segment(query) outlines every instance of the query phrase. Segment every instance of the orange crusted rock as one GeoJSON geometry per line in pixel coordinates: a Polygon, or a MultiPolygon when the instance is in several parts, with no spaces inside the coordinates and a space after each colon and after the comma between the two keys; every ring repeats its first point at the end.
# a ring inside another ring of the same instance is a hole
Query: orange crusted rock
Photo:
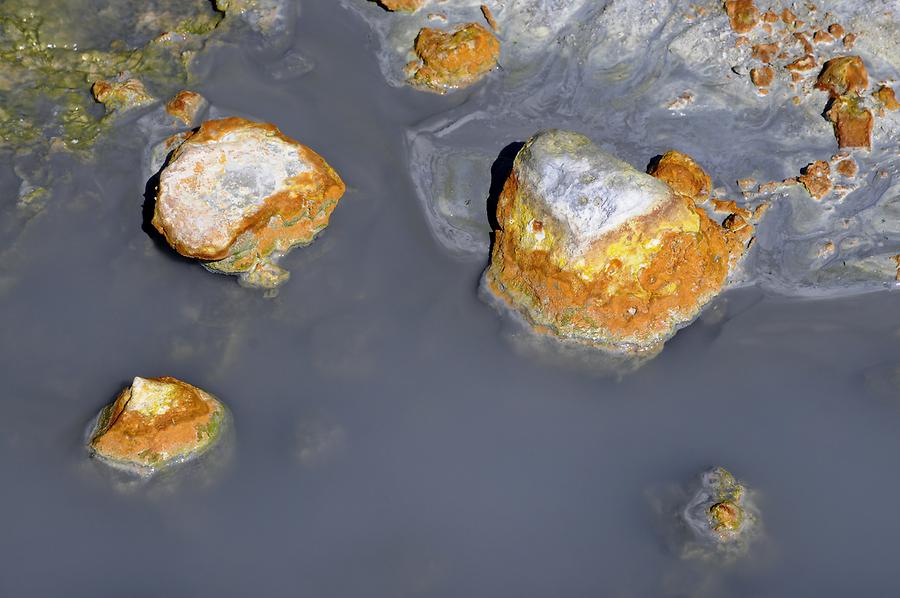
{"type": "Polygon", "coordinates": [[[856,176],[858,169],[858,164],[852,159],[848,158],[842,160],[836,165],[835,170],[840,174],[846,177],[852,177],[856,176]]]}
{"type": "Polygon", "coordinates": [[[103,104],[108,113],[122,112],[152,104],[157,100],[149,94],[140,80],[123,76],[114,80],[99,80],[93,83],[91,90],[92,94],[97,101],[103,104]]]}
{"type": "Polygon", "coordinates": [[[729,19],[732,29],[737,33],[745,33],[751,31],[757,24],[760,18],[760,14],[753,0],[725,0],[725,9],[729,19]]]}
{"type": "Polygon", "coordinates": [[[834,40],[833,36],[826,32],[821,30],[815,32],[813,37],[813,41],[818,44],[827,43],[832,43],[834,40]]]}
{"type": "Polygon", "coordinates": [[[841,38],[845,35],[845,31],[843,27],[838,23],[833,23],[828,26],[828,33],[832,35],[835,38],[841,38]]]}
{"type": "Polygon", "coordinates": [[[499,28],[491,10],[486,4],[482,4],[480,8],[483,16],[493,31],[499,32],[499,28]]]}
{"type": "Polygon", "coordinates": [[[786,65],[785,68],[792,71],[806,71],[811,70],[817,66],[815,58],[811,55],[806,55],[786,65]]]}
{"type": "Polygon", "coordinates": [[[866,68],[860,56],[844,56],[829,60],[825,63],[816,83],[816,88],[826,91],[833,97],[854,93],[859,94],[865,91],[868,86],[868,76],[866,68]]]}
{"type": "Polygon", "coordinates": [[[424,0],[376,0],[378,4],[387,10],[392,11],[411,12],[415,12],[424,5],[424,0]]]}
{"type": "Polygon", "coordinates": [[[856,39],[857,39],[857,35],[853,33],[848,33],[842,40],[843,45],[848,49],[851,49],[855,43],[856,39]]]}
{"type": "Polygon", "coordinates": [[[273,125],[254,122],[239,118],[206,121],[176,149],[160,175],[153,225],[180,254],[203,260],[206,268],[214,271],[244,275],[243,282],[261,286],[274,286],[286,279],[287,274],[274,266],[274,261],[293,247],[310,243],[328,224],[330,215],[346,188],[337,173],[315,152],[283,134],[273,125]]]}
{"type": "Polygon", "coordinates": [[[745,219],[751,218],[751,212],[745,208],[739,207],[734,200],[722,200],[714,199],[711,203],[712,207],[715,212],[728,213],[735,214],[745,219]]]}
{"type": "Polygon", "coordinates": [[[777,14],[770,10],[769,10],[762,14],[762,20],[768,23],[773,23],[778,22],[779,18],[777,14]]]}
{"type": "Polygon", "coordinates": [[[712,189],[711,178],[690,156],[674,150],[670,150],[657,161],[653,163],[647,173],[663,181],[677,193],[688,197],[698,204],[705,202],[708,198],[712,189]]]}
{"type": "Polygon", "coordinates": [[[792,25],[796,20],[796,15],[792,11],[787,8],[784,8],[781,13],[781,19],[785,25],[792,25]]]}
{"type": "Polygon", "coordinates": [[[457,26],[454,30],[447,32],[431,28],[423,28],[417,36],[414,48],[418,61],[412,63],[408,66],[412,71],[409,81],[413,86],[433,92],[442,93],[455,89],[466,87],[478,81],[496,67],[499,58],[500,46],[499,41],[493,33],[476,22],[457,26]]]}
{"type": "Polygon", "coordinates": [[[861,105],[859,96],[847,95],[834,99],[826,115],[833,124],[835,134],[840,148],[853,147],[871,148],[871,139],[874,120],[871,111],[861,105]]]}
{"type": "Polygon", "coordinates": [[[203,390],[171,377],[149,378],[135,377],[131,386],[123,389],[114,402],[102,410],[89,440],[89,447],[93,456],[112,466],[143,475],[149,475],[160,469],[202,454],[220,438],[223,426],[227,423],[227,412],[221,403],[203,390]]]}
{"type": "Polygon", "coordinates": [[[752,57],[765,63],[770,64],[779,50],[779,45],[776,43],[766,43],[764,44],[759,44],[752,46],[752,57]]]}
{"type": "Polygon", "coordinates": [[[545,131],[531,138],[518,154],[500,196],[497,209],[498,228],[485,281],[489,289],[522,314],[536,329],[601,347],[621,351],[647,351],[659,347],[680,326],[694,318],[704,304],[722,289],[732,260],[744,250],[728,238],[727,231],[708,218],[689,197],[675,192],[663,182],[640,172],[603,151],[581,134],[562,131],[545,131]]]}
{"type": "Polygon", "coordinates": [[[900,109],[900,103],[898,103],[894,90],[890,87],[883,85],[872,95],[887,109],[893,111],[900,109]]]}
{"type": "Polygon", "coordinates": [[[814,49],[812,45],[804,34],[799,32],[794,32],[794,37],[803,47],[805,53],[809,55],[814,54],[814,49]]]}
{"type": "Polygon", "coordinates": [[[758,87],[763,88],[768,87],[772,83],[774,76],[774,70],[770,67],[766,66],[764,67],[751,69],[750,75],[753,83],[758,87]]]}
{"type": "Polygon", "coordinates": [[[801,171],[801,175],[797,179],[806,189],[813,199],[820,200],[831,191],[832,187],[830,176],[830,167],[828,162],[820,160],[810,164],[801,171]]]}
{"type": "Polygon", "coordinates": [[[744,217],[737,213],[733,213],[726,217],[722,224],[723,228],[728,231],[728,235],[731,239],[733,243],[743,246],[749,243],[752,239],[754,235],[754,227],[746,221],[744,217]]]}
{"type": "Polygon", "coordinates": [[[207,103],[203,96],[195,92],[185,90],[181,91],[166,103],[165,108],[168,114],[181,121],[188,126],[192,126],[195,122],[201,111],[206,107],[207,103]]]}

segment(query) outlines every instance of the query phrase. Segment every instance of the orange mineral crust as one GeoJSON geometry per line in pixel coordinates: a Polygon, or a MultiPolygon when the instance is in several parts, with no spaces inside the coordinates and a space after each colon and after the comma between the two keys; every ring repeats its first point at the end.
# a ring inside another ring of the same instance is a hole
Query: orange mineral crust
{"type": "Polygon", "coordinates": [[[652,176],[662,180],[678,193],[689,197],[699,204],[705,202],[709,197],[712,187],[710,176],[689,156],[674,150],[669,150],[659,160],[652,164],[648,172],[652,176]]]}
{"type": "Polygon", "coordinates": [[[424,0],[377,0],[377,3],[388,11],[415,12],[424,5],[424,0]]]}
{"type": "Polygon", "coordinates": [[[890,87],[883,85],[872,95],[887,109],[893,111],[900,109],[900,104],[897,100],[894,90],[890,87]]]}
{"type": "Polygon", "coordinates": [[[199,114],[205,107],[207,103],[204,97],[196,92],[184,90],[179,92],[165,104],[165,109],[168,114],[181,121],[184,125],[189,126],[193,125],[199,114]]]}
{"type": "MultiPolygon", "coordinates": [[[[283,134],[275,126],[234,117],[206,122],[175,151],[161,174],[152,224],[180,254],[205,261],[208,269],[229,273],[278,273],[271,261],[295,246],[307,244],[327,226],[332,212],[345,189],[344,183],[333,169],[315,152],[283,134]]],[[[284,278],[279,275],[267,280],[258,277],[244,282],[271,287],[284,278]]]]}
{"type": "MultiPolygon", "coordinates": [[[[586,136],[564,131],[545,131],[532,138],[519,153],[498,201],[496,231],[490,265],[485,274],[488,287],[524,316],[538,330],[615,351],[652,351],[698,314],[701,307],[723,288],[732,260],[743,252],[743,246],[695,205],[693,196],[676,192],[666,184],[601,151],[586,136]]],[[[687,186],[691,194],[701,186],[687,186]]]]}
{"type": "Polygon", "coordinates": [[[500,44],[496,36],[490,31],[478,23],[468,23],[456,27],[450,32],[432,28],[423,28],[416,37],[414,48],[417,60],[407,66],[410,84],[418,88],[442,94],[452,90],[466,87],[475,83],[496,67],[499,58],[500,44]]]}
{"type": "Polygon", "coordinates": [[[89,446],[95,456],[114,466],[145,474],[202,453],[218,439],[226,414],[224,406],[212,396],[198,388],[172,377],[148,378],[135,377],[131,386],[121,391],[115,401],[101,412],[95,429],[90,438],[89,446]]]}
{"type": "Polygon", "coordinates": [[[752,30],[757,24],[760,18],[760,14],[753,0],[725,0],[725,7],[732,29],[737,33],[746,33],[752,30]]]}
{"type": "Polygon", "coordinates": [[[813,199],[820,200],[832,190],[832,183],[830,178],[831,170],[828,162],[819,160],[806,166],[797,180],[804,186],[813,199]]]}
{"type": "Polygon", "coordinates": [[[870,149],[874,119],[871,111],[861,105],[859,96],[848,95],[835,98],[825,114],[833,124],[835,134],[839,147],[858,147],[870,149]]]}
{"type": "Polygon", "coordinates": [[[826,91],[833,97],[841,96],[852,93],[859,94],[863,93],[868,86],[868,76],[866,68],[860,57],[856,56],[843,56],[827,61],[817,79],[816,88],[826,91]]]}

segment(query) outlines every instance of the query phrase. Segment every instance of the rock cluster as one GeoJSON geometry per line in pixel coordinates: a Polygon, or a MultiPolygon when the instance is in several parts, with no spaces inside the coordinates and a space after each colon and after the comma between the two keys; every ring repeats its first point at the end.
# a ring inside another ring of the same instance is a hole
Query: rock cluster
{"type": "Polygon", "coordinates": [[[500,50],[500,42],[493,33],[478,23],[467,23],[455,27],[448,31],[425,27],[421,30],[415,40],[414,49],[416,60],[407,65],[410,84],[417,88],[443,94],[449,91],[469,86],[478,81],[497,66],[500,50]]]}
{"type": "Polygon", "coordinates": [[[214,271],[241,275],[242,281],[253,286],[275,287],[289,275],[274,262],[293,247],[310,243],[328,224],[330,216],[346,187],[337,173],[315,152],[283,134],[275,126],[233,117],[206,122],[174,151],[160,175],[153,225],[180,254],[203,261],[205,267],[214,271]]]}
{"type": "Polygon", "coordinates": [[[688,555],[705,557],[720,556],[733,557],[745,551],[749,542],[755,536],[759,526],[758,515],[746,488],[736,480],[732,474],[724,468],[716,467],[701,475],[700,486],[684,509],[683,518],[693,536],[687,547],[688,555]]]}
{"type": "Polygon", "coordinates": [[[150,378],[135,377],[131,385],[122,390],[114,402],[102,410],[89,437],[89,447],[94,457],[117,468],[146,475],[198,456],[213,446],[219,439],[228,417],[225,407],[211,395],[196,387],[172,377],[150,378]]]}
{"type": "Polygon", "coordinates": [[[485,274],[488,287],[526,317],[539,330],[618,351],[645,351],[654,349],[696,316],[703,305],[723,288],[731,264],[742,254],[744,246],[731,231],[713,222],[698,205],[709,192],[709,178],[689,157],[671,151],[653,169],[660,179],[642,173],[595,146],[588,138],[576,133],[551,129],[533,136],[519,152],[499,198],[495,238],[490,265],[485,274]]]}

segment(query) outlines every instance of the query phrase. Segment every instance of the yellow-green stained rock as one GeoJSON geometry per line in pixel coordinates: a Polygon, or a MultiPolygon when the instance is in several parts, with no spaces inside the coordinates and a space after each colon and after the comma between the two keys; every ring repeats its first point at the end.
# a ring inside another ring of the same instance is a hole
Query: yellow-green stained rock
{"type": "Polygon", "coordinates": [[[90,436],[89,447],[93,456],[114,467],[143,475],[149,475],[159,470],[198,456],[208,450],[219,438],[229,416],[225,407],[211,395],[196,387],[172,377],[150,378],[135,377],[131,386],[122,390],[114,402],[103,409],[90,436]]]}
{"type": "Polygon", "coordinates": [[[522,314],[539,331],[617,351],[652,351],[698,314],[702,306],[722,289],[731,264],[743,251],[742,245],[733,241],[731,233],[713,221],[694,204],[709,187],[708,178],[692,160],[682,159],[677,168],[663,168],[676,189],[601,150],[587,138],[574,132],[551,130],[534,135],[519,152],[498,201],[496,230],[490,265],[485,274],[488,289],[522,314]]]}
{"type": "Polygon", "coordinates": [[[756,537],[760,529],[758,513],[752,501],[752,497],[743,484],[739,483],[729,471],[719,466],[703,473],[700,486],[684,510],[683,517],[692,536],[689,540],[685,555],[704,558],[717,557],[731,558],[739,556],[745,552],[750,541],[756,537]]]}

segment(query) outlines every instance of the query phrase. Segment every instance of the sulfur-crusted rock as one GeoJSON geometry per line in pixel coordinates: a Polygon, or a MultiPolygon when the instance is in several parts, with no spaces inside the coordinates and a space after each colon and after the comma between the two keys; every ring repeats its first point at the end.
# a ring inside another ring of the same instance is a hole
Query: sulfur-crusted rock
{"type": "Polygon", "coordinates": [[[826,91],[833,97],[843,96],[849,94],[861,94],[868,88],[868,76],[866,68],[860,57],[856,56],[843,56],[827,61],[817,79],[816,88],[826,91]]]}
{"type": "Polygon", "coordinates": [[[424,5],[424,0],[377,0],[378,4],[387,10],[391,11],[414,12],[416,11],[424,5]]]}
{"type": "Polygon", "coordinates": [[[697,204],[702,203],[709,198],[712,187],[709,175],[689,156],[675,150],[671,150],[662,155],[660,159],[653,164],[649,170],[649,174],[663,181],[678,193],[693,198],[697,204]]]}
{"type": "Polygon", "coordinates": [[[831,191],[833,185],[830,178],[831,170],[828,162],[819,160],[806,166],[797,180],[804,186],[813,199],[820,200],[831,191]]]}
{"type": "Polygon", "coordinates": [[[871,111],[863,105],[859,96],[855,95],[845,95],[834,99],[825,114],[832,123],[839,147],[843,148],[852,147],[871,148],[871,142],[874,119],[871,111]]]}
{"type": "Polygon", "coordinates": [[[108,113],[119,113],[153,104],[156,100],[145,88],[140,80],[123,76],[117,79],[109,80],[99,80],[93,83],[91,90],[95,99],[104,105],[108,113]]]}
{"type": "Polygon", "coordinates": [[[685,508],[683,514],[684,520],[693,537],[687,548],[688,556],[712,557],[717,556],[731,557],[738,556],[745,551],[750,540],[754,538],[758,529],[758,515],[747,491],[725,468],[717,467],[703,473],[700,486],[685,508]]]}
{"type": "Polygon", "coordinates": [[[449,32],[426,27],[419,32],[414,44],[414,51],[418,60],[409,64],[407,70],[411,73],[409,79],[410,84],[418,88],[439,93],[445,93],[452,90],[466,87],[478,81],[497,66],[501,44],[493,33],[478,23],[468,23],[456,27],[449,32]]]}
{"type": "Polygon", "coordinates": [[[758,24],[760,17],[760,13],[753,0],[726,0],[724,4],[732,29],[737,33],[746,33],[752,30],[758,24]]]}
{"type": "MultiPolygon", "coordinates": [[[[536,134],[519,152],[498,201],[496,238],[489,268],[485,275],[488,288],[524,315],[539,330],[617,351],[654,349],[697,315],[701,307],[722,289],[732,259],[743,250],[732,243],[727,232],[695,205],[695,196],[678,193],[662,181],[640,172],[596,147],[588,138],[576,133],[552,130],[536,134]]],[[[706,180],[701,177],[687,189],[703,189],[706,180]]]]}
{"type": "Polygon", "coordinates": [[[234,117],[206,122],[174,152],[160,175],[153,225],[180,254],[205,261],[204,266],[213,271],[241,274],[243,282],[256,286],[272,287],[283,281],[288,274],[273,264],[278,258],[293,247],[310,243],[328,224],[331,213],[345,190],[344,184],[335,171],[315,152],[283,134],[275,126],[234,117]]]}
{"type": "Polygon", "coordinates": [[[198,93],[191,91],[184,90],[179,92],[165,104],[165,109],[167,113],[187,126],[194,126],[200,113],[207,107],[208,103],[204,97],[198,93]]]}
{"type": "Polygon", "coordinates": [[[883,85],[872,95],[882,104],[882,106],[887,109],[893,111],[900,109],[900,104],[897,100],[894,90],[890,87],[883,85]]]}
{"type": "Polygon", "coordinates": [[[148,378],[135,377],[131,385],[122,390],[114,402],[102,410],[89,437],[89,447],[93,456],[114,467],[145,475],[198,456],[208,450],[218,441],[229,416],[225,407],[211,395],[196,387],[172,377],[148,378]]]}

